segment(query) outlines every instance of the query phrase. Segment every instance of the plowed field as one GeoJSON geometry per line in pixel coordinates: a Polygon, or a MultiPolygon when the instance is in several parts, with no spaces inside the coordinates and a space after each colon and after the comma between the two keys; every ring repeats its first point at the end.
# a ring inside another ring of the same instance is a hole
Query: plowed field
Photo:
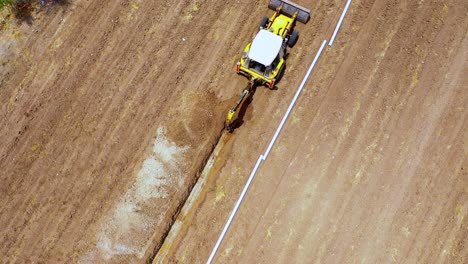
{"type": "MultiPolygon", "coordinates": [[[[201,263],[206,261],[258,157],[267,146],[321,42],[330,37],[346,1],[296,1],[312,10],[310,23],[296,25],[301,34],[298,43],[290,50],[286,72],[276,90],[258,88],[240,126],[234,133],[221,136],[225,114],[246,84],[246,79],[235,74],[233,67],[245,45],[253,36],[262,17],[271,14],[265,1],[168,1],[96,1],[76,0],[67,6],[33,14],[32,24],[7,24],[0,34],[0,262],[69,263],[143,263],[153,260],[157,262],[201,263]],[[220,136],[222,147],[206,176],[204,188],[183,214],[179,213],[220,136]]],[[[222,263],[393,263],[466,263],[468,256],[467,240],[468,180],[467,168],[468,44],[468,4],[462,0],[429,1],[355,0],[351,5],[335,43],[323,53],[267,161],[263,163],[215,259],[222,263]]]]}

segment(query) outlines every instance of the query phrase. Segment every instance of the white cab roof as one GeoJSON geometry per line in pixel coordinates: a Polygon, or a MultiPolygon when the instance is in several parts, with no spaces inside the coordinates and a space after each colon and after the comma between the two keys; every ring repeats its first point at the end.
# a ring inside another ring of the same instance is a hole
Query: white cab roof
{"type": "Polygon", "coordinates": [[[262,64],[265,66],[269,66],[274,60],[278,54],[281,48],[283,39],[279,36],[266,30],[263,29],[258,32],[253,41],[248,55],[250,59],[262,64]]]}

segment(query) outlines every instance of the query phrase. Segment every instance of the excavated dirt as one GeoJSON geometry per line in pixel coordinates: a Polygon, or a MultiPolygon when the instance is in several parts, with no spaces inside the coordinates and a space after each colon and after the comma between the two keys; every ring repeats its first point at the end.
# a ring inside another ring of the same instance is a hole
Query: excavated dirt
{"type": "MultiPolygon", "coordinates": [[[[182,228],[159,250],[169,230],[220,134],[226,112],[246,85],[246,79],[234,73],[233,66],[245,44],[254,34],[261,17],[270,14],[265,1],[204,1],[195,0],[121,1],[97,1],[75,0],[68,7],[34,14],[32,24],[3,23],[0,39],[0,248],[1,262],[70,263],[145,263],[156,254],[155,262],[205,263],[258,156],[264,151],[322,40],[330,37],[345,1],[296,1],[313,11],[308,25],[297,24],[301,36],[296,47],[290,50],[286,72],[277,90],[257,89],[240,128],[223,140],[224,147],[215,161],[199,198],[180,221],[182,228]]],[[[468,4],[464,1],[408,1],[354,0],[334,46],[325,50],[268,160],[264,162],[216,258],[218,262],[253,263],[290,262],[363,263],[415,262],[424,263],[467,263],[467,220],[468,196],[466,112],[467,102],[468,4]]]]}

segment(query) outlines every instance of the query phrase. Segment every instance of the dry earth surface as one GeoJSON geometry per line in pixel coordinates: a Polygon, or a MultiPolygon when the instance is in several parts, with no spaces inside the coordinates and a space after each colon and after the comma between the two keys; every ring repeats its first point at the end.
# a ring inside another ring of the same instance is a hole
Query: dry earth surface
{"type": "MultiPolygon", "coordinates": [[[[0,262],[146,263],[157,253],[155,262],[201,263],[205,262],[256,160],[266,147],[322,40],[330,37],[345,1],[296,1],[312,9],[312,18],[307,25],[297,24],[302,36],[290,52],[286,74],[275,91],[259,88],[247,110],[242,126],[232,134],[220,137],[223,146],[206,177],[204,188],[184,214],[175,219],[213,148],[220,136],[226,111],[233,103],[246,83],[245,79],[234,74],[233,66],[245,44],[254,34],[261,17],[269,14],[266,1],[140,1],[100,1],[74,0],[68,6],[35,13],[31,24],[4,23],[0,37],[0,262]],[[170,232],[173,239],[162,244],[174,220],[181,225],[170,232]]],[[[283,262],[366,263],[409,262],[463,263],[467,261],[467,222],[468,194],[466,113],[467,101],[468,4],[462,0],[430,1],[354,0],[335,44],[324,52],[268,160],[264,162],[216,258],[218,262],[259,263],[283,262]]]]}
{"type": "MultiPolygon", "coordinates": [[[[468,260],[468,229],[466,216],[468,208],[467,138],[466,110],[468,99],[468,57],[467,20],[468,4],[464,1],[362,1],[353,2],[337,40],[323,55],[267,161],[263,162],[215,258],[216,263],[464,263],[468,260]]],[[[318,1],[310,4],[314,15],[308,25],[300,27],[302,33],[298,48],[291,51],[288,70],[277,92],[258,91],[251,106],[251,120],[229,137],[207,177],[204,189],[178,219],[176,232],[172,232],[154,262],[205,263],[257,159],[265,150],[293,94],[322,40],[330,37],[332,23],[336,21],[345,2],[318,1]]]]}
{"type": "Polygon", "coordinates": [[[177,1],[73,1],[67,8],[34,14],[33,24],[9,25],[1,32],[2,62],[1,74],[0,177],[1,184],[0,217],[0,255],[4,261],[70,262],[145,262],[161,241],[181,203],[186,197],[200,167],[219,137],[226,109],[237,96],[239,87],[245,84],[242,78],[233,78],[233,66],[243,39],[249,39],[252,32],[247,30],[258,19],[250,18],[247,9],[264,7],[258,3],[227,5],[223,2],[177,1]],[[246,21],[245,30],[234,23],[227,23],[228,13],[233,21],[246,21]],[[244,32],[238,39],[238,32],[244,32]]]}

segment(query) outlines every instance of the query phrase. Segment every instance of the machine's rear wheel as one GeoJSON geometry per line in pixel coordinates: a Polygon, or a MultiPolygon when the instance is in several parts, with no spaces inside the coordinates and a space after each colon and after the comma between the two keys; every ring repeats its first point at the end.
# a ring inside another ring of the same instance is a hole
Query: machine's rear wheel
{"type": "Polygon", "coordinates": [[[280,81],[282,78],[284,74],[286,66],[286,63],[284,63],[281,68],[277,76],[276,77],[276,81],[277,83],[280,82],[280,81]]]}
{"type": "Polygon", "coordinates": [[[288,41],[288,46],[292,48],[296,43],[298,39],[299,35],[299,32],[295,30],[294,30],[291,35],[288,41]]]}
{"type": "Polygon", "coordinates": [[[260,23],[260,27],[263,28],[264,28],[268,25],[269,19],[268,17],[263,17],[260,23]]]}

